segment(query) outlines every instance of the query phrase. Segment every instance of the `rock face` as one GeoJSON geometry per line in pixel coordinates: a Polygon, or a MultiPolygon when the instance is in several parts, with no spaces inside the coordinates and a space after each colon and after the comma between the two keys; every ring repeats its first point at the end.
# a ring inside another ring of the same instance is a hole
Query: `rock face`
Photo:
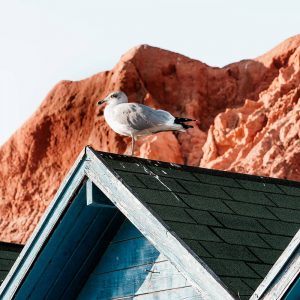
{"type": "Polygon", "coordinates": [[[196,126],[185,133],[162,133],[140,139],[137,144],[135,155],[142,157],[197,166],[261,175],[300,180],[300,35],[287,40],[266,54],[253,60],[245,60],[220,68],[210,67],[203,63],[175,53],[144,45],[130,50],[111,71],[103,72],[78,82],[62,81],[53,88],[35,113],[0,149],[0,240],[23,243],[27,240],[75,159],[84,146],[88,144],[99,150],[120,153],[128,153],[130,146],[130,139],[118,135],[111,131],[103,119],[103,108],[95,106],[96,101],[102,98],[112,91],[123,90],[129,97],[130,101],[142,103],[157,108],[165,109],[176,115],[198,119],[196,126]]]}

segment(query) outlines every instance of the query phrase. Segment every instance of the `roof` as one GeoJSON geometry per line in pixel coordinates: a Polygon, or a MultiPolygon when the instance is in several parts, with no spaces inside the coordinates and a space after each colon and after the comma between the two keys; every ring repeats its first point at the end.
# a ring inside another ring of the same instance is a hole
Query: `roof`
{"type": "Polygon", "coordinates": [[[250,297],[300,228],[300,186],[298,182],[199,168],[102,153],[97,152],[98,156],[106,162],[131,189],[136,196],[146,202],[157,215],[214,271],[235,295],[250,297]]]}
{"type": "Polygon", "coordinates": [[[22,245],[12,243],[0,242],[0,284],[2,283],[4,279],[7,275],[13,264],[17,258],[21,251],[23,247],[22,245]]]}
{"type": "MultiPolygon", "coordinates": [[[[121,221],[109,222],[109,218],[115,220],[117,213],[113,213],[102,223],[99,212],[90,208],[106,209],[117,208],[176,266],[201,294],[204,300],[219,297],[226,299],[242,298],[247,300],[253,294],[257,300],[271,289],[274,282],[280,280],[279,272],[292,264],[291,259],[295,253],[299,253],[299,234],[295,236],[300,226],[300,184],[296,182],[178,165],[94,151],[88,147],[79,157],[22,253],[21,258],[11,272],[2,289],[3,295],[13,294],[16,289],[13,284],[29,278],[36,265],[49,271],[49,267],[41,257],[48,251],[61,248],[58,244],[54,246],[50,243],[58,240],[56,236],[61,237],[61,227],[64,222],[71,228],[77,217],[71,210],[84,209],[82,220],[86,220],[93,214],[98,216],[92,226],[84,237],[89,236],[85,243],[78,242],[88,254],[96,249],[87,247],[95,242],[103,248],[101,229],[105,233],[115,228],[121,221]],[[86,193],[88,208],[84,208],[81,201],[86,193]]],[[[299,273],[299,268],[293,268],[289,281],[295,278],[299,273]]],[[[73,242],[74,236],[70,235],[63,241],[70,248],[69,237],[73,242]]],[[[280,292],[285,291],[289,282],[281,288],[280,292]]],[[[73,270],[77,261],[72,262],[73,270]]],[[[75,237],[78,230],[73,230],[75,237]]],[[[62,257],[57,260],[62,263],[62,257]]],[[[88,260],[87,265],[93,262],[88,260]]],[[[109,215],[106,210],[105,217],[109,215]]]]}

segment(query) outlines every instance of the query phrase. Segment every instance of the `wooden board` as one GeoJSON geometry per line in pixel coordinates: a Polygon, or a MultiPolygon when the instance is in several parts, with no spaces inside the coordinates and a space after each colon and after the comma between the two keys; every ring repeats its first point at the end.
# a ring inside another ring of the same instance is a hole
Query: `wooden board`
{"type": "Polygon", "coordinates": [[[117,299],[140,296],[138,299],[201,299],[194,288],[190,288],[190,284],[182,274],[143,236],[141,237],[139,231],[127,220],[126,220],[102,257],[94,271],[83,288],[78,298],[82,300],[91,299],[117,299]]]}
{"type": "MultiPolygon", "coordinates": [[[[167,290],[156,292],[148,294],[142,294],[134,296],[125,297],[119,298],[114,298],[111,300],[123,300],[127,299],[138,300],[167,300],[165,299],[172,300],[198,300],[202,299],[193,287],[186,287],[182,288],[167,290]]],[[[98,299],[101,300],[105,300],[103,299],[98,299]]]]}
{"type": "Polygon", "coordinates": [[[78,299],[91,299],[95,298],[100,299],[110,299],[155,293],[157,296],[159,291],[169,290],[187,287],[189,284],[180,272],[168,261],[165,261],[156,263],[144,265],[98,275],[93,276],[84,288],[78,299]]]}
{"type": "Polygon", "coordinates": [[[128,240],[121,243],[114,243],[109,246],[109,251],[105,252],[101,261],[94,271],[97,274],[105,273],[113,271],[149,263],[155,262],[159,255],[159,253],[146,238],[142,237],[136,239],[128,240]]]}
{"type": "Polygon", "coordinates": [[[127,221],[125,221],[122,225],[118,232],[115,236],[112,241],[112,243],[121,242],[127,240],[136,238],[143,237],[143,234],[134,226],[129,222],[127,221]]]}

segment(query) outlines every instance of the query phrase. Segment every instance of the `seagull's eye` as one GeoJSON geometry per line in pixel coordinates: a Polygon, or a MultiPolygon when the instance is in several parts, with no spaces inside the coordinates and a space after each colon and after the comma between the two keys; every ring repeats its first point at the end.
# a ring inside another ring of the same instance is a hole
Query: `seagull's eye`
{"type": "Polygon", "coordinates": [[[117,98],[119,96],[117,95],[119,94],[115,93],[111,95],[111,98],[117,98]]]}

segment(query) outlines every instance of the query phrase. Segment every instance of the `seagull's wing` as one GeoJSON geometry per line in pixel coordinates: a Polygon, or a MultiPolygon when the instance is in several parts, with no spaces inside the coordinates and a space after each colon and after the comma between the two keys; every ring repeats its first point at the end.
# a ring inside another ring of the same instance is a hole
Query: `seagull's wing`
{"type": "Polygon", "coordinates": [[[145,105],[134,103],[124,103],[115,106],[114,109],[114,115],[116,120],[123,125],[127,125],[134,129],[139,131],[163,125],[169,124],[173,124],[175,118],[168,112],[163,110],[156,110],[149,107],[145,105]]]}

